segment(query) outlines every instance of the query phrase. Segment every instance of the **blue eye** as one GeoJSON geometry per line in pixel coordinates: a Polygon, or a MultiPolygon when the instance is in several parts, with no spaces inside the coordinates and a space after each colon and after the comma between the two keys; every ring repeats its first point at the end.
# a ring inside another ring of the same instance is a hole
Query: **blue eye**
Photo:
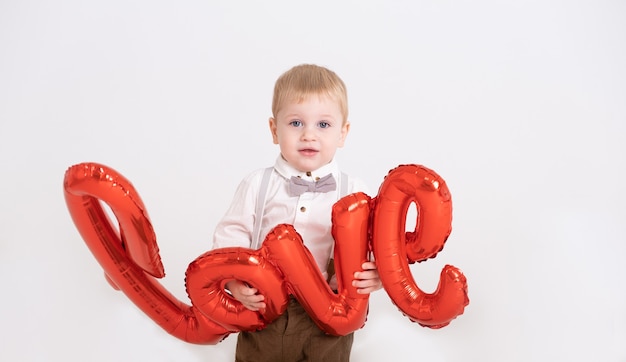
{"type": "Polygon", "coordinates": [[[299,127],[302,126],[302,122],[299,120],[294,120],[289,123],[289,124],[295,127],[299,127]]]}
{"type": "Polygon", "coordinates": [[[330,124],[329,123],[324,121],[320,121],[318,124],[319,127],[322,128],[326,128],[330,127],[330,124]]]}

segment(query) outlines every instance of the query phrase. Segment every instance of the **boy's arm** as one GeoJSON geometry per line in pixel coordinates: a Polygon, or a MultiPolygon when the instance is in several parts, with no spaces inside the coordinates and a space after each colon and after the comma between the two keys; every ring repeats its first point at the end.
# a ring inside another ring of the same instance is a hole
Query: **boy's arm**
{"type": "Polygon", "coordinates": [[[249,248],[251,245],[251,236],[254,223],[256,199],[257,195],[256,182],[257,173],[253,173],[247,177],[239,184],[229,208],[217,225],[214,232],[212,249],[227,247],[244,247],[249,248]]]}

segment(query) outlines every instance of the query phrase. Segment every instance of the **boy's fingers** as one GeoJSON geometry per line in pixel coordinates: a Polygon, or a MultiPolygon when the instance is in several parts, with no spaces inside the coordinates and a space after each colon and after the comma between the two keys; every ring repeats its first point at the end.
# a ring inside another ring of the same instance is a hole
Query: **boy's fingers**
{"type": "Polygon", "coordinates": [[[355,272],[354,276],[356,280],[357,279],[365,280],[368,279],[377,279],[379,276],[377,271],[375,270],[366,270],[368,271],[360,272],[355,272]]]}

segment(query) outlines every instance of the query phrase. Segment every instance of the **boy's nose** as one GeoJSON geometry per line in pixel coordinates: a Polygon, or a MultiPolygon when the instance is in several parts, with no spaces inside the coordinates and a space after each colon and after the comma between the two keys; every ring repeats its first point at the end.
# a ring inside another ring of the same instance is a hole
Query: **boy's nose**
{"type": "Polygon", "coordinates": [[[315,140],[316,136],[316,134],[315,130],[309,127],[304,127],[302,131],[301,139],[309,141],[314,140],[315,140]]]}

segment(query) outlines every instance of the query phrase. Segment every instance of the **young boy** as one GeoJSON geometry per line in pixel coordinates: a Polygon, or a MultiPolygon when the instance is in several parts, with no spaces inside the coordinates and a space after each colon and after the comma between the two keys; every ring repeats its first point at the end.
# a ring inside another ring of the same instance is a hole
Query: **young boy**
{"type": "MultiPolygon", "coordinates": [[[[342,175],[334,158],[336,149],[343,146],[349,130],[346,86],[334,72],[323,67],[305,64],[294,67],[279,77],[275,85],[269,126],[274,143],[279,145],[280,153],[272,169],[268,171],[261,169],[252,173],[241,182],[229,209],[215,229],[213,248],[239,246],[256,249],[270,230],[280,223],[292,224],[302,237],[305,245],[311,252],[321,272],[327,277],[334,241],[331,232],[331,213],[333,204],[346,194],[367,190],[360,180],[342,175]],[[330,190],[295,192],[296,186],[289,185],[292,178],[328,185],[330,190]]],[[[239,333],[236,351],[236,361],[348,361],[354,334],[339,337],[328,335],[319,329],[296,300],[291,297],[286,312],[262,331],[239,333]]],[[[228,291],[247,308],[256,311],[265,307],[264,298],[257,290],[235,279],[227,284],[228,291]]],[[[382,287],[374,261],[362,264],[363,271],[354,271],[353,285],[364,295],[382,287]]],[[[330,282],[332,288],[336,289],[336,278],[330,282]]]]}

